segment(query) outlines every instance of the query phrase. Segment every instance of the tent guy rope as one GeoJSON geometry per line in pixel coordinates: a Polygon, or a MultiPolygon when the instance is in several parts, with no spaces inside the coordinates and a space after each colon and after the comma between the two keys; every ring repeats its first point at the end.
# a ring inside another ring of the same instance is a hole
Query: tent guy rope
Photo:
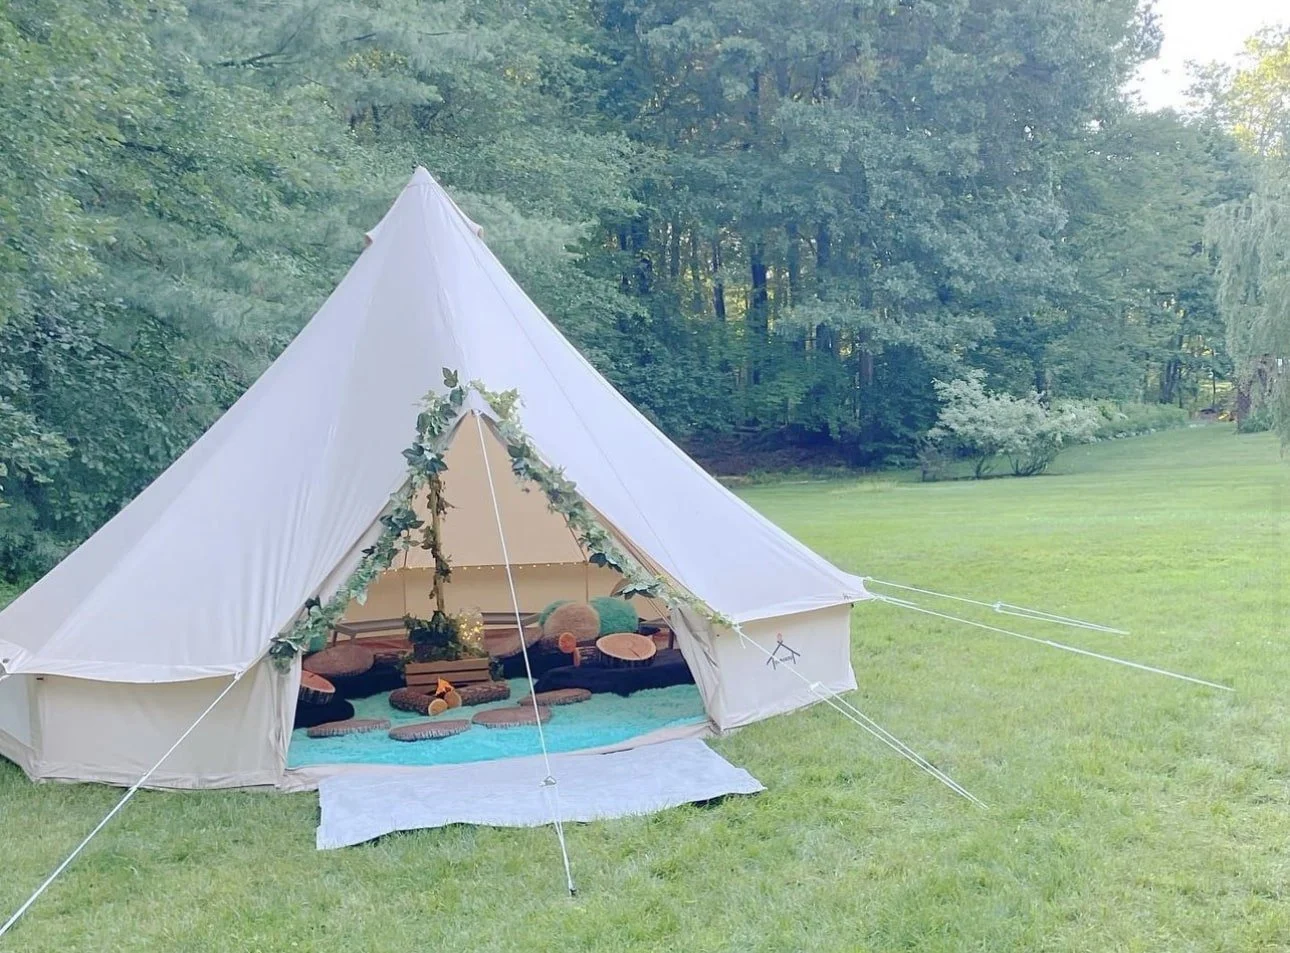
{"type": "Polygon", "coordinates": [[[44,892],[76,858],[91,841],[134,796],[156,771],[182,744],[239,682],[248,669],[244,669],[235,673],[230,682],[167,750],[125,793],[102,819],[9,918],[0,928],[1,940],[44,892]]]}
{"type": "MultiPolygon", "coordinates": [[[[836,692],[825,689],[818,682],[814,682],[791,666],[776,666],[792,674],[802,681],[815,696],[828,704],[855,724],[930,775],[960,796],[982,808],[986,807],[985,803],[898,738],[883,728],[836,692]]],[[[742,645],[751,645],[770,659],[775,659],[773,654],[747,635],[739,624],[734,624],[733,631],[740,637],[742,645]]]]}
{"type": "Polygon", "coordinates": [[[574,880],[564,831],[558,786],[552,767],[547,747],[527,645],[523,632],[524,628],[501,515],[485,438],[481,414],[477,411],[471,413],[475,420],[501,548],[502,559],[506,574],[517,628],[517,636],[520,645],[546,773],[541,783],[551,802],[553,824],[561,852],[567,888],[571,897],[576,895],[576,885],[574,880]]]}
{"type": "Polygon", "coordinates": [[[1050,640],[1024,634],[929,609],[908,601],[875,593],[874,598],[878,601],[889,605],[972,626],[996,633],[1128,667],[1223,691],[1234,692],[1233,688],[1218,683],[1107,655],[1050,640]]]}
{"type": "Polygon", "coordinates": [[[1011,604],[999,601],[987,602],[882,580],[866,575],[862,580],[866,585],[873,584],[991,609],[997,613],[1060,625],[1117,635],[1129,635],[1127,631],[1100,624],[1063,616],[1036,609],[1011,604]]]}

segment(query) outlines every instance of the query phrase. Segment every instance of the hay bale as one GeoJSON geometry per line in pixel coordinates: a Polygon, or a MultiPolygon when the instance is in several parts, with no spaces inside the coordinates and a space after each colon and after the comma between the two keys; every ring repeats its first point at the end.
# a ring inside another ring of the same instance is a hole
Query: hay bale
{"type": "Polygon", "coordinates": [[[549,639],[556,639],[565,632],[573,635],[575,639],[582,641],[596,638],[600,632],[600,616],[590,604],[570,602],[560,606],[553,611],[542,626],[542,635],[549,639]]]}
{"type": "Polygon", "coordinates": [[[518,633],[514,628],[501,633],[490,632],[486,637],[486,643],[489,653],[493,658],[504,659],[513,657],[521,653],[524,648],[531,648],[538,642],[542,634],[540,626],[528,626],[518,633]],[[521,646],[521,635],[524,640],[521,646]]]}
{"type": "Polygon", "coordinates": [[[539,627],[544,626],[550,615],[558,608],[571,602],[571,600],[566,599],[554,600],[549,604],[538,614],[537,621],[539,627]]]}

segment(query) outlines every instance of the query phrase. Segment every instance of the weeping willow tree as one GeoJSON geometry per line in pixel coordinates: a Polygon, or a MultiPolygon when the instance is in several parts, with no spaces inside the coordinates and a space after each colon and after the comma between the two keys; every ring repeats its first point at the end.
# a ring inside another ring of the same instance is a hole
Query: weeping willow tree
{"type": "Polygon", "coordinates": [[[1209,219],[1210,244],[1218,254],[1217,297],[1226,327],[1228,349],[1238,373],[1238,411],[1267,412],[1284,445],[1290,445],[1290,389],[1285,361],[1290,355],[1290,29],[1265,30],[1248,41],[1246,65],[1222,82],[1216,96],[1223,118],[1239,142],[1257,158],[1259,168],[1255,188],[1246,199],[1217,208],[1209,219]]]}
{"type": "Polygon", "coordinates": [[[1266,168],[1256,191],[1243,201],[1217,209],[1210,224],[1211,242],[1218,253],[1218,299],[1226,324],[1228,350],[1237,367],[1243,398],[1267,409],[1284,444],[1290,444],[1290,394],[1283,360],[1290,355],[1290,168],[1284,161],[1278,168],[1266,168]]]}

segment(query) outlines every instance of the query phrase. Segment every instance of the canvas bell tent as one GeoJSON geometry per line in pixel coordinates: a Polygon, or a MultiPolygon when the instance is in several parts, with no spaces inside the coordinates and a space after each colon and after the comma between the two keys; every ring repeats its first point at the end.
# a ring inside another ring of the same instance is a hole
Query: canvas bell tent
{"type": "MultiPolygon", "coordinates": [[[[418,170],[369,239],[355,265],[308,325],[246,394],[146,490],[0,615],[0,752],[35,778],[135,783],[236,678],[234,686],[148,780],[149,785],[181,788],[283,784],[300,676],[299,658],[282,665],[266,656],[273,639],[293,627],[310,599],[327,598],[349,578],[409,471],[404,455],[425,394],[443,390],[443,367],[496,391],[518,391],[523,428],[543,462],[561,468],[620,545],[694,601],[665,610],[712,724],[719,729],[742,725],[855,687],[849,656],[849,605],[867,597],[863,585],[772,525],[713,480],[619,395],[560,334],[503,269],[475,227],[427,172],[418,170]],[[730,632],[731,623],[768,651],[782,638],[800,651],[790,678],[730,632]]],[[[507,564],[530,608],[563,591],[610,592],[620,580],[609,570],[591,566],[561,518],[516,482],[487,404],[473,398],[464,404],[448,448],[446,544],[458,569],[448,594],[459,601],[507,609],[507,564]]],[[[426,570],[413,549],[372,585],[367,605],[352,607],[353,618],[406,611],[407,574],[426,570]]]]}

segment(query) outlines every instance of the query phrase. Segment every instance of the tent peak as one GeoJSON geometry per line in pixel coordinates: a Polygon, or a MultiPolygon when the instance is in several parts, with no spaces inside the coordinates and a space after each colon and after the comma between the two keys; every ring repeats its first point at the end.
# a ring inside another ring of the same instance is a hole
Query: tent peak
{"type": "Polygon", "coordinates": [[[423,186],[436,184],[434,179],[425,167],[421,166],[417,166],[409,183],[409,187],[416,186],[423,186]]]}

